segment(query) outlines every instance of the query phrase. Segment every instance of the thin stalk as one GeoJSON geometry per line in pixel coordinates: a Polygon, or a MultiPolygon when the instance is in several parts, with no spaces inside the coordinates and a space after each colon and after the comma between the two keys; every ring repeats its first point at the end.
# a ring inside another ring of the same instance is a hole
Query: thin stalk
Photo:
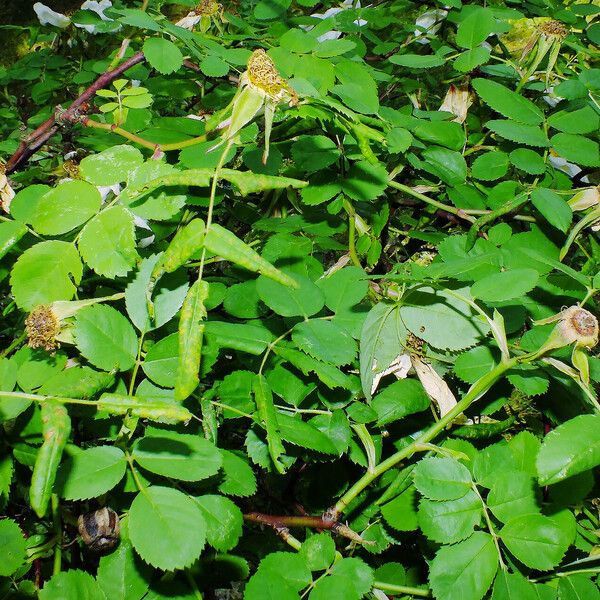
{"type": "Polygon", "coordinates": [[[427,598],[431,596],[431,591],[427,589],[419,588],[408,586],[397,585],[375,580],[373,584],[374,588],[381,590],[389,594],[396,595],[401,594],[427,598]]]}
{"type": "Polygon", "coordinates": [[[478,380],[452,410],[445,414],[439,421],[435,423],[417,439],[405,448],[393,454],[381,463],[371,472],[365,473],[338,501],[331,511],[336,517],[340,514],[345,512],[348,506],[359,494],[384,473],[405,459],[411,457],[422,445],[431,441],[449,425],[474,402],[487,392],[498,379],[518,362],[518,358],[513,358],[501,363],[478,380]]]}
{"type": "Polygon", "coordinates": [[[469,215],[464,211],[455,207],[438,201],[412,189],[408,186],[389,180],[388,185],[393,188],[422,201],[436,208],[443,210],[471,223],[475,223],[476,219],[469,215]]]}
{"type": "Polygon", "coordinates": [[[193,592],[196,599],[197,600],[203,600],[202,594],[201,593],[189,569],[185,569],[185,575],[188,582],[193,592]]]}
{"type": "Polygon", "coordinates": [[[62,523],[61,519],[58,495],[52,493],[51,500],[52,517],[53,523],[53,528],[56,538],[56,542],[54,547],[53,574],[55,575],[61,572],[62,562],[62,523]]]}
{"type": "Polygon", "coordinates": [[[4,357],[11,353],[15,349],[26,339],[27,335],[25,331],[17,338],[4,350],[0,354],[0,358],[4,357]]]}
{"type": "Polygon", "coordinates": [[[492,522],[485,502],[480,494],[476,484],[472,482],[471,487],[478,497],[481,503],[484,517],[486,525],[495,545],[498,557],[498,561],[502,570],[506,572],[507,568],[503,559],[498,536],[496,532],[492,522]]]}

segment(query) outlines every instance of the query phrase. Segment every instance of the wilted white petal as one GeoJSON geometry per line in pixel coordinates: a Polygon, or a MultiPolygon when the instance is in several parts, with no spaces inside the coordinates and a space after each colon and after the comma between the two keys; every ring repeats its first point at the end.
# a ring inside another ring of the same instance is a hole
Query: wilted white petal
{"type": "Polygon", "coordinates": [[[14,191],[10,185],[6,176],[4,173],[0,172],[0,204],[5,213],[10,213],[10,206],[11,202],[15,195],[14,191]]]}
{"type": "Polygon", "coordinates": [[[192,30],[200,21],[203,15],[199,14],[197,15],[195,11],[191,11],[184,17],[174,24],[175,25],[188,30],[192,30]]]}
{"type": "Polygon", "coordinates": [[[100,0],[99,2],[95,0],[87,0],[81,4],[81,10],[89,10],[95,12],[102,20],[109,21],[113,21],[103,13],[105,10],[112,7],[112,3],[111,0],[100,0]]]}
{"type": "Polygon", "coordinates": [[[327,278],[330,275],[346,266],[350,261],[350,257],[348,253],[346,253],[339,258],[334,265],[333,265],[325,271],[321,279],[327,278]]]}
{"type": "Polygon", "coordinates": [[[468,87],[459,87],[452,85],[450,85],[443,102],[438,111],[448,112],[455,115],[455,117],[452,121],[460,123],[464,123],[469,108],[473,102],[471,94],[468,87]]]}
{"type": "Polygon", "coordinates": [[[71,22],[69,18],[63,14],[56,12],[40,2],[36,2],[33,6],[35,12],[41,25],[49,24],[63,29],[67,27],[71,22]]]}
{"type": "Polygon", "coordinates": [[[441,22],[448,13],[448,11],[441,9],[437,9],[430,11],[428,11],[419,16],[415,22],[416,28],[414,32],[414,36],[417,41],[422,44],[428,44],[429,40],[424,35],[434,35],[441,27],[441,22]]]}
{"type": "Polygon", "coordinates": [[[565,159],[561,157],[550,154],[549,161],[553,167],[567,173],[571,178],[581,172],[581,168],[574,164],[569,162],[565,159]]]}
{"type": "Polygon", "coordinates": [[[593,187],[580,190],[567,202],[573,211],[581,211],[600,204],[600,193],[598,187],[593,187]]]}
{"type": "MultiPolygon", "coordinates": [[[[397,356],[388,368],[374,375],[371,392],[372,395],[376,390],[382,378],[388,375],[393,374],[398,379],[402,379],[406,378],[412,366],[411,358],[408,352],[397,356]]],[[[374,368],[376,368],[377,364],[374,364],[374,368]]]]}
{"type": "Polygon", "coordinates": [[[103,203],[111,192],[116,196],[120,194],[121,188],[120,184],[115,184],[111,186],[97,186],[98,191],[101,195],[103,203]]]}
{"type": "Polygon", "coordinates": [[[412,356],[412,364],[427,394],[437,403],[441,418],[457,405],[457,400],[447,384],[441,376],[435,371],[431,365],[422,361],[419,356],[412,356]]]}

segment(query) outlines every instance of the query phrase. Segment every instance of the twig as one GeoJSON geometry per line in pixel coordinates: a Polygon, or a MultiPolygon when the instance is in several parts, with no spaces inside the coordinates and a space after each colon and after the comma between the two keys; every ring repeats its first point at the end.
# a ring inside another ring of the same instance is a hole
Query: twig
{"type": "Polygon", "coordinates": [[[365,540],[347,526],[333,518],[330,518],[326,513],[320,516],[302,515],[304,516],[270,515],[256,512],[245,513],[243,518],[247,521],[264,524],[274,528],[278,533],[282,530],[286,530],[291,527],[305,527],[326,530],[330,530],[334,533],[358,543],[363,544],[371,544],[372,542],[365,540]]]}
{"type": "Polygon", "coordinates": [[[64,111],[58,106],[51,117],[42,124],[33,132],[23,139],[18,148],[6,164],[6,173],[12,173],[21,163],[25,161],[52,136],[56,133],[63,122],[69,122],[87,112],[86,103],[93,98],[97,91],[109,85],[123,73],[132,67],[144,61],[145,57],[142,52],[138,52],[114,69],[104,73],[92,84],[64,111]]]}

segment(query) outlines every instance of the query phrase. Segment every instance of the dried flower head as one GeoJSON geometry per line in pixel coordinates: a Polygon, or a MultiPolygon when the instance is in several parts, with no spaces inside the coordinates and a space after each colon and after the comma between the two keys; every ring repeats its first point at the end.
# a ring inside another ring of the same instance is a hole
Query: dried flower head
{"type": "Polygon", "coordinates": [[[55,350],[59,345],[56,338],[60,331],[60,320],[50,305],[41,305],[32,310],[25,321],[25,326],[28,339],[28,346],[31,348],[43,348],[49,352],[55,350]]]}
{"type": "Polygon", "coordinates": [[[555,37],[563,39],[569,34],[569,30],[560,21],[553,20],[543,22],[538,25],[538,29],[539,33],[545,36],[550,37],[555,37]]]}
{"type": "Polygon", "coordinates": [[[254,86],[265,92],[268,96],[274,100],[280,100],[286,95],[290,95],[291,91],[286,81],[280,75],[274,63],[262,48],[253,52],[247,64],[247,74],[249,82],[254,86]]]}
{"type": "Polygon", "coordinates": [[[200,15],[209,17],[213,16],[221,11],[222,5],[218,3],[214,0],[202,0],[195,8],[195,12],[200,15]]]}

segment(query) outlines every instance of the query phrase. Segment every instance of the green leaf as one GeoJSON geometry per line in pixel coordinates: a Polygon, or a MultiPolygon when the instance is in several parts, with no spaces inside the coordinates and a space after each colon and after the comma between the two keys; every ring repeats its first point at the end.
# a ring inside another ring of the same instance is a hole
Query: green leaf
{"type": "Polygon", "coordinates": [[[193,283],[182,306],[178,332],[178,362],[175,380],[175,399],[182,402],[194,391],[198,384],[203,336],[207,312],[205,306],[205,302],[208,296],[209,285],[206,281],[199,279],[193,283]]]}
{"type": "Polygon", "coordinates": [[[466,540],[450,546],[443,546],[437,553],[430,567],[429,582],[435,597],[446,600],[481,600],[491,585],[498,567],[498,557],[492,538],[489,534],[478,531],[466,540]]]}
{"type": "Polygon", "coordinates": [[[453,67],[458,71],[464,73],[470,72],[477,67],[488,62],[491,55],[490,49],[483,46],[479,46],[463,52],[457,56],[453,63],[453,67]]]}
{"type": "Polygon", "coordinates": [[[82,355],[93,365],[106,371],[116,369],[120,371],[126,371],[133,367],[136,359],[138,340],[131,323],[120,312],[108,305],[97,304],[85,307],[77,312],[74,320],[73,333],[76,345],[82,355]]]}
{"type": "Polygon", "coordinates": [[[541,110],[529,100],[519,94],[500,84],[489,79],[473,79],[472,84],[480,98],[494,110],[505,117],[527,125],[538,125],[543,122],[544,116],[541,110]]]}
{"type": "Polygon", "coordinates": [[[513,120],[491,120],[484,125],[498,135],[511,141],[523,144],[528,146],[541,147],[548,147],[550,143],[544,131],[538,127],[521,123],[513,120]]]}
{"type": "Polygon", "coordinates": [[[303,421],[299,418],[292,417],[282,412],[277,412],[277,422],[281,439],[296,445],[323,453],[330,454],[338,454],[337,450],[330,439],[326,435],[310,424],[303,421]]]}
{"type": "Polygon", "coordinates": [[[459,355],[454,364],[454,371],[457,376],[465,382],[473,384],[482,376],[489,371],[496,365],[496,361],[491,349],[486,346],[478,346],[459,355]]]}
{"type": "Polygon", "coordinates": [[[78,570],[70,570],[68,571],[60,572],[52,576],[50,580],[45,583],[43,589],[39,591],[39,596],[40,600],[56,600],[59,598],[62,600],[105,600],[104,594],[96,581],[89,573],[78,570]]]}
{"type": "Polygon", "coordinates": [[[252,385],[259,418],[265,429],[267,434],[267,442],[270,456],[278,472],[282,473],[286,470],[280,459],[285,450],[282,443],[277,414],[274,407],[272,392],[265,377],[261,374],[256,374],[252,385]]]}
{"type": "Polygon", "coordinates": [[[383,194],[388,184],[388,174],[386,168],[380,163],[375,164],[365,161],[360,161],[351,166],[342,182],[342,189],[347,196],[354,200],[361,201],[369,201],[375,199],[383,194]]]}
{"type": "Polygon", "coordinates": [[[418,139],[448,148],[452,150],[462,150],[465,143],[465,134],[460,124],[454,122],[440,121],[429,121],[417,125],[412,132],[418,139]]]}
{"type": "Polygon", "coordinates": [[[417,379],[402,379],[392,383],[379,393],[372,399],[371,406],[377,414],[377,424],[382,427],[388,424],[401,419],[408,415],[427,410],[431,404],[430,399],[422,385],[417,379]]]}
{"type": "Polygon", "coordinates": [[[311,581],[311,575],[305,561],[300,555],[286,552],[274,552],[266,556],[260,563],[256,573],[249,580],[244,591],[244,600],[300,600],[297,592],[307,586],[311,581]]]}
{"type": "Polygon", "coordinates": [[[456,37],[456,42],[461,48],[473,49],[486,39],[496,28],[496,21],[490,9],[477,7],[463,20],[459,24],[456,37]]]}
{"type": "Polygon", "coordinates": [[[0,576],[9,577],[24,564],[26,548],[27,544],[22,531],[15,521],[7,518],[0,520],[0,546],[2,549],[2,560],[0,564],[0,576]]]}
{"type": "Polygon", "coordinates": [[[517,516],[539,513],[539,507],[536,499],[535,486],[533,479],[529,474],[521,471],[510,470],[497,473],[495,477],[486,501],[489,508],[497,519],[506,522],[517,516]]]}
{"type": "Polygon", "coordinates": [[[127,464],[122,449],[110,446],[97,446],[85,450],[74,455],[62,463],[58,471],[55,485],[56,491],[60,496],[69,500],[81,500],[98,497],[115,487],[125,473],[127,464]]]}
{"type": "Polygon", "coordinates": [[[453,543],[463,540],[472,534],[475,526],[479,524],[482,514],[482,504],[481,500],[475,491],[471,490],[460,499],[440,502],[423,499],[419,502],[418,520],[420,528],[429,539],[441,543],[453,543]]]}
{"type": "Polygon", "coordinates": [[[71,243],[51,240],[39,243],[24,251],[13,266],[11,274],[11,284],[16,303],[22,310],[30,310],[41,304],[49,304],[57,300],[70,300],[74,295],[82,277],[83,270],[79,255],[71,243]]]}
{"type": "Polygon", "coordinates": [[[330,275],[319,279],[316,283],[325,295],[325,303],[328,308],[335,313],[344,308],[350,308],[356,305],[366,296],[368,289],[368,283],[365,272],[360,268],[351,266],[336,271],[330,275]]]}
{"type": "Polygon", "coordinates": [[[29,499],[31,507],[41,519],[45,516],[52,493],[58,467],[71,430],[71,421],[65,406],[47,399],[42,405],[41,413],[43,442],[36,456],[29,491],[29,499]]]}
{"type": "Polygon", "coordinates": [[[183,65],[183,55],[177,46],[173,43],[165,39],[156,37],[150,37],[145,40],[143,47],[143,52],[146,59],[151,66],[164,75],[172,73],[178,70],[183,65]]]}
{"type": "Polygon", "coordinates": [[[202,511],[198,505],[189,496],[175,489],[157,486],[152,486],[139,493],[132,502],[129,514],[129,535],[134,548],[144,561],[155,567],[165,570],[182,569],[191,565],[199,556],[204,546],[207,528],[202,511]]]}
{"type": "Polygon", "coordinates": [[[146,594],[151,576],[150,570],[145,563],[137,560],[129,540],[121,538],[120,543],[114,551],[100,559],[97,576],[98,583],[107,599],[116,600],[140,600],[146,594]]]}
{"type": "Polygon", "coordinates": [[[600,123],[600,118],[595,110],[590,105],[584,107],[570,112],[566,111],[560,111],[553,114],[548,118],[548,125],[564,133],[573,134],[581,134],[592,133],[598,130],[600,123]]]}
{"type": "Polygon", "coordinates": [[[400,531],[414,531],[419,527],[417,515],[417,495],[416,488],[412,486],[390,501],[382,505],[381,510],[382,515],[387,523],[392,527],[400,531]]]}
{"type": "Polygon", "coordinates": [[[292,340],[299,348],[314,358],[339,366],[349,364],[354,358],[357,350],[355,342],[347,332],[332,322],[319,319],[310,319],[296,325],[292,333],[292,340]]]}
{"type": "Polygon", "coordinates": [[[214,55],[207,55],[199,64],[202,73],[208,77],[223,77],[229,73],[229,65],[219,57],[214,55]]]}
{"type": "Polygon", "coordinates": [[[455,459],[451,458],[428,457],[418,462],[413,472],[414,485],[421,494],[432,500],[455,500],[463,497],[471,490],[472,480],[469,470],[455,459]]]}
{"type": "Polygon", "coordinates": [[[138,272],[133,280],[125,289],[125,303],[128,315],[138,330],[146,332],[159,327],[170,321],[181,307],[188,292],[188,278],[186,273],[175,273],[163,276],[154,290],[153,298],[154,312],[154,319],[151,320],[148,312],[147,293],[151,280],[151,274],[156,264],[160,259],[160,255],[153,255],[141,261],[138,272]]]}
{"type": "Polygon", "coordinates": [[[512,554],[526,566],[538,570],[549,570],[559,564],[570,544],[570,534],[553,519],[539,514],[531,514],[516,517],[507,522],[499,533],[500,538],[512,554]]]}
{"type": "MultiPolygon", "coordinates": [[[[415,335],[435,347],[441,349],[460,350],[473,345],[489,331],[488,324],[481,321],[472,313],[473,309],[463,302],[443,291],[435,291],[428,288],[422,288],[417,292],[413,292],[407,298],[411,305],[405,305],[400,308],[400,316],[406,328],[415,335]]],[[[469,296],[466,290],[456,290],[456,292],[469,296]]]]}
{"type": "Polygon", "coordinates": [[[84,179],[95,186],[112,186],[118,183],[124,182],[128,179],[129,173],[142,164],[144,160],[140,151],[131,145],[119,145],[113,146],[97,154],[85,157],[80,164],[80,173],[84,179]]]}
{"type": "Polygon", "coordinates": [[[549,223],[563,232],[567,231],[571,223],[573,215],[570,207],[564,199],[556,193],[549,189],[543,188],[535,188],[531,194],[531,202],[549,223]]]}
{"type": "Polygon", "coordinates": [[[565,577],[560,577],[558,585],[558,600],[600,600],[600,592],[597,585],[585,576],[578,574],[565,577]]]}
{"type": "Polygon", "coordinates": [[[500,570],[495,580],[494,585],[493,592],[491,600],[538,600],[535,586],[519,573],[510,573],[505,570],[500,570]]]}
{"type": "Polygon", "coordinates": [[[445,63],[445,59],[436,55],[427,55],[405,54],[401,55],[395,54],[388,58],[390,62],[397,65],[415,69],[428,69],[443,65],[445,63]]]}
{"type": "Polygon", "coordinates": [[[149,349],[142,364],[142,368],[145,374],[155,383],[160,386],[170,388],[174,387],[178,361],[178,334],[174,333],[160,340],[149,349]]]}
{"type": "Polygon", "coordinates": [[[461,153],[440,147],[430,146],[421,154],[424,160],[420,167],[431,173],[449,185],[454,186],[464,183],[467,175],[467,167],[465,159],[461,153]]]}
{"type": "Polygon", "coordinates": [[[98,212],[101,206],[102,200],[100,193],[95,187],[86,182],[77,180],[67,180],[59,184],[44,195],[37,204],[36,211],[32,218],[32,226],[36,232],[45,235],[58,235],[68,232],[84,223],[98,212]]]}
{"type": "Polygon", "coordinates": [[[509,162],[508,155],[501,151],[483,153],[476,158],[471,167],[471,172],[473,177],[479,180],[486,181],[491,181],[499,179],[505,176],[508,170],[509,162]]]}
{"type": "Polygon", "coordinates": [[[311,173],[325,168],[335,163],[340,158],[340,152],[335,143],[326,136],[318,135],[312,136],[308,135],[302,137],[292,145],[291,152],[297,167],[303,171],[311,173]]]}
{"type": "Polygon", "coordinates": [[[166,419],[176,421],[189,421],[192,417],[192,413],[185,407],[177,404],[133,396],[125,396],[121,394],[102,394],[96,405],[99,412],[103,411],[115,415],[125,415],[129,413],[132,417],[139,417],[143,419],[149,419],[153,421],[162,421],[166,419]]]}
{"type": "Polygon", "coordinates": [[[176,433],[164,430],[152,430],[149,434],[137,440],[134,446],[133,457],[138,464],[149,471],[163,476],[185,481],[199,481],[215,475],[222,466],[222,458],[218,449],[209,441],[196,435],[176,433]]]}
{"type": "Polygon", "coordinates": [[[334,577],[344,579],[349,582],[352,587],[359,598],[368,593],[371,589],[374,580],[373,569],[362,560],[355,557],[341,559],[335,563],[331,572],[334,577]]]}
{"type": "Polygon", "coordinates": [[[0,223],[0,258],[4,257],[27,232],[27,229],[24,224],[16,221],[5,221],[0,223]]]}
{"type": "Polygon", "coordinates": [[[257,486],[256,478],[252,469],[246,460],[231,451],[221,450],[223,463],[222,467],[224,480],[220,483],[218,488],[221,493],[229,495],[244,497],[251,496],[256,492],[257,486]]]}
{"type": "Polygon", "coordinates": [[[518,148],[512,151],[509,156],[510,161],[516,168],[533,175],[539,175],[544,173],[546,167],[543,157],[536,152],[527,148],[518,148]]]}
{"type": "Polygon", "coordinates": [[[243,515],[239,508],[229,499],[219,495],[206,495],[195,498],[196,503],[200,506],[202,512],[207,526],[207,531],[206,535],[208,543],[217,550],[222,551],[226,551],[236,546],[238,541],[242,534],[243,522],[243,515]]]}
{"type": "Polygon", "coordinates": [[[287,286],[293,289],[297,284],[295,279],[284,273],[263,258],[234,234],[230,231],[216,224],[212,224],[205,237],[204,244],[208,251],[240,266],[251,271],[261,273],[263,278],[268,278],[278,283],[282,286],[287,286]]]}
{"type": "Polygon", "coordinates": [[[287,317],[300,316],[307,318],[319,312],[325,304],[325,297],[321,290],[306,276],[294,274],[286,277],[293,278],[297,286],[293,288],[268,278],[266,274],[259,277],[256,284],[259,297],[266,305],[279,315],[287,317]]]}
{"type": "Polygon", "coordinates": [[[334,561],[336,551],[335,542],[329,534],[325,533],[316,534],[309,537],[303,542],[298,554],[303,558],[311,571],[321,571],[327,569],[334,561]]]}
{"type": "Polygon", "coordinates": [[[475,299],[479,299],[485,302],[500,302],[520,298],[530,291],[535,288],[539,278],[538,272],[532,269],[514,269],[486,276],[478,281],[471,287],[471,294],[475,299]]]}
{"type": "Polygon", "coordinates": [[[84,261],[98,274],[110,278],[125,276],[135,265],[138,258],[134,228],[134,220],[130,212],[122,206],[113,206],[95,216],[84,226],[79,237],[78,245],[79,251],[84,261]]]}
{"type": "Polygon", "coordinates": [[[555,135],[551,139],[551,143],[554,149],[559,155],[567,160],[582,166],[596,167],[600,165],[600,147],[597,142],[583,136],[566,133],[560,133],[555,135]]]}
{"type": "Polygon", "coordinates": [[[367,401],[371,399],[374,376],[378,374],[384,372],[400,354],[404,354],[406,339],[408,335],[408,331],[400,318],[400,312],[398,306],[381,302],[373,307],[369,313],[363,325],[360,341],[360,370],[362,389],[367,401]]]}
{"type": "Polygon", "coordinates": [[[537,458],[537,468],[540,485],[549,485],[598,466],[600,462],[600,415],[580,415],[560,425],[545,437],[537,458]]]}
{"type": "Polygon", "coordinates": [[[348,389],[352,389],[352,381],[348,376],[334,366],[323,363],[295,349],[285,347],[280,344],[274,347],[273,352],[292,364],[306,375],[314,372],[317,376],[327,387],[332,388],[340,387],[348,389]]]}
{"type": "Polygon", "coordinates": [[[264,352],[268,345],[274,338],[269,330],[257,324],[247,323],[236,323],[224,321],[208,321],[205,326],[205,333],[213,338],[219,347],[230,348],[256,355],[260,355],[264,352]]]}

